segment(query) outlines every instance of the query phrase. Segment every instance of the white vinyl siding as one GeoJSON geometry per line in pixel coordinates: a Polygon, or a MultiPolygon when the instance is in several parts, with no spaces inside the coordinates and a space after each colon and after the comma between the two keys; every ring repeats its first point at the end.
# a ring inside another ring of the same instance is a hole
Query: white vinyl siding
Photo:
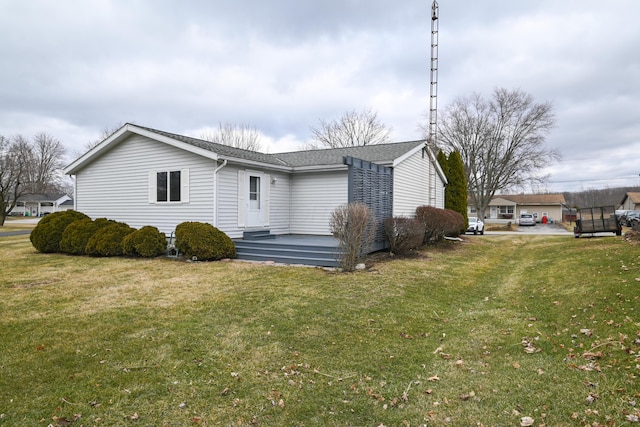
{"type": "Polygon", "coordinates": [[[272,234],[290,234],[290,195],[291,175],[286,173],[282,173],[270,172],[271,181],[269,185],[270,196],[269,227],[272,234]]]}
{"type": "Polygon", "coordinates": [[[444,186],[441,178],[436,172],[432,163],[426,153],[419,151],[403,161],[394,168],[394,173],[393,216],[400,216],[411,217],[415,216],[415,210],[418,206],[427,205],[434,205],[439,208],[444,208],[444,186]],[[435,185],[435,191],[430,194],[431,188],[435,185]],[[431,196],[435,194],[435,200],[431,196]]]}
{"type": "Polygon", "coordinates": [[[94,218],[103,217],[124,222],[136,228],[148,225],[156,226],[163,232],[168,233],[174,230],[176,225],[184,221],[197,221],[213,223],[214,182],[213,171],[216,166],[214,161],[136,134],[112,148],[107,155],[101,156],[76,175],[76,209],[94,218]],[[181,202],[150,203],[152,191],[155,200],[155,191],[150,184],[150,173],[159,171],[181,171],[181,202]]]}
{"type": "MultiPolygon", "coordinates": [[[[218,172],[218,210],[217,227],[233,238],[240,238],[245,230],[245,215],[239,207],[246,204],[246,184],[245,177],[248,171],[242,167],[227,165],[218,172]]],[[[263,175],[265,180],[263,189],[268,207],[268,212],[265,212],[265,228],[269,228],[272,234],[289,234],[290,187],[290,174],[271,172],[263,175]]]]}
{"type": "Polygon", "coordinates": [[[292,176],[291,234],[306,234],[331,235],[329,224],[331,213],[335,208],[348,202],[348,176],[346,170],[333,172],[296,174],[292,176]]]}

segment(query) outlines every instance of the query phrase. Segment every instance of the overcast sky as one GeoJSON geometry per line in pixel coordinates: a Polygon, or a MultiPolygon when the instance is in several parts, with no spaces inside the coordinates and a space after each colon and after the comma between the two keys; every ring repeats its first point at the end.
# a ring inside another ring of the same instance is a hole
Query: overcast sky
{"type": "MultiPolygon", "coordinates": [[[[62,141],[71,153],[81,152],[85,144],[98,138],[105,129],[129,122],[196,137],[221,122],[250,125],[262,132],[267,152],[295,151],[311,140],[309,128],[321,119],[332,120],[351,110],[372,109],[392,130],[393,141],[421,139],[420,124],[429,110],[429,89],[431,0],[182,0],[0,0],[0,134],[30,136],[43,130],[62,141]]],[[[545,190],[557,192],[640,184],[640,0],[439,0],[439,69],[438,106],[441,111],[455,98],[476,92],[489,97],[494,88],[520,89],[533,95],[537,102],[552,102],[558,123],[546,140],[549,147],[560,150],[563,159],[547,168],[551,176],[545,190]]]]}

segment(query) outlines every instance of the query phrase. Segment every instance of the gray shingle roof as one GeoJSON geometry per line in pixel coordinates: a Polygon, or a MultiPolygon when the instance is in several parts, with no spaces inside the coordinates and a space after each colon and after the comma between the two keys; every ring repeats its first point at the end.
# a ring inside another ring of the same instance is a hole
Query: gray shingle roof
{"type": "Polygon", "coordinates": [[[141,126],[135,125],[145,130],[177,140],[196,147],[216,153],[224,158],[233,158],[295,168],[295,167],[339,165],[343,163],[343,157],[349,156],[375,163],[389,163],[416,147],[426,142],[422,140],[344,148],[331,149],[309,150],[284,153],[268,154],[236,148],[203,140],[141,126]]]}
{"type": "Polygon", "coordinates": [[[343,157],[349,156],[375,163],[386,163],[391,162],[416,147],[425,143],[425,141],[416,141],[382,144],[344,148],[311,150],[273,154],[287,164],[293,167],[298,167],[320,165],[334,165],[343,163],[343,157]]]}

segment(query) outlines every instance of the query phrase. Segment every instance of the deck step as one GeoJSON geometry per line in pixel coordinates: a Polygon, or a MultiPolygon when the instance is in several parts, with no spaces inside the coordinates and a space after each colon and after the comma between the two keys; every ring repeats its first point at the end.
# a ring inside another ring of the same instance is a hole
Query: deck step
{"type": "Polygon", "coordinates": [[[332,267],[337,267],[340,265],[336,258],[339,250],[337,247],[308,244],[280,243],[274,240],[235,240],[236,250],[238,259],[258,261],[271,261],[279,263],[308,265],[332,267]]]}
{"type": "Polygon", "coordinates": [[[243,232],[243,240],[255,240],[274,239],[277,237],[269,232],[271,231],[267,229],[268,230],[263,230],[247,231],[243,232]]]}

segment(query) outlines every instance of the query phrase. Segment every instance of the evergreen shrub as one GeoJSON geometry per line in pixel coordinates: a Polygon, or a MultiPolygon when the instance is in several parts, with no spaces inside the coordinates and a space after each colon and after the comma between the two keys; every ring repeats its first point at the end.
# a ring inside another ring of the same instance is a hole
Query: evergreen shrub
{"type": "Polygon", "coordinates": [[[99,218],[94,221],[89,218],[85,218],[80,220],[77,220],[68,225],[64,231],[60,243],[60,248],[61,252],[73,255],[86,255],[86,247],[89,240],[98,229],[115,222],[115,221],[104,218],[99,218]]]}
{"type": "Polygon", "coordinates": [[[199,222],[183,222],[176,227],[176,238],[175,245],[178,250],[190,258],[194,258],[198,260],[218,260],[226,258],[236,258],[236,252],[235,244],[226,234],[210,224],[199,222]]]}
{"type": "Polygon", "coordinates": [[[123,249],[124,255],[131,256],[147,257],[148,258],[155,257],[166,253],[167,241],[165,234],[160,232],[155,226],[145,226],[140,229],[133,232],[125,237],[123,241],[123,249]]]}
{"type": "Polygon", "coordinates": [[[43,217],[32,231],[30,235],[30,240],[35,249],[43,253],[53,253],[60,252],[60,243],[64,232],[68,225],[77,220],[86,219],[90,217],[80,212],[73,210],[62,211],[51,213],[43,217]]]}
{"type": "Polygon", "coordinates": [[[118,256],[123,256],[123,242],[124,238],[135,230],[125,223],[117,222],[113,222],[103,227],[100,227],[91,237],[87,243],[86,250],[87,255],[96,256],[103,256],[107,257],[118,256]]]}

